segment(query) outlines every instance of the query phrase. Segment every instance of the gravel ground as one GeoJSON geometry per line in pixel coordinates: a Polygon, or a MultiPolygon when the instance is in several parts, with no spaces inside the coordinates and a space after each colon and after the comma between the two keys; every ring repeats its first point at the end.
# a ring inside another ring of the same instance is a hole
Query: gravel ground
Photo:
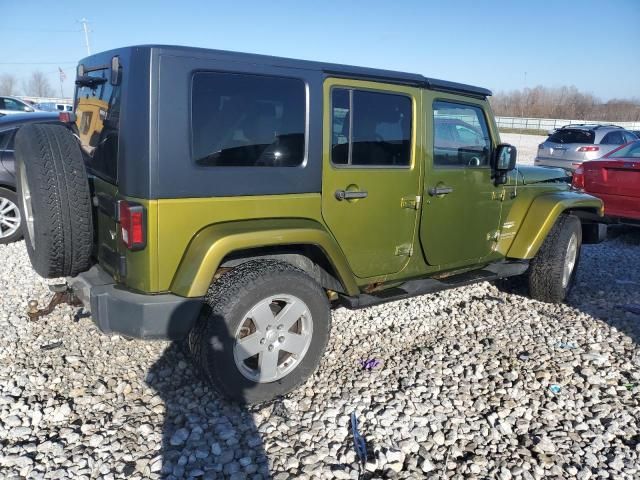
{"type": "Polygon", "coordinates": [[[512,133],[500,133],[501,141],[507,143],[514,145],[517,149],[518,155],[518,163],[529,165],[533,165],[534,159],[537,154],[538,145],[546,140],[547,136],[532,135],[512,133]]]}
{"type": "Polygon", "coordinates": [[[571,478],[640,478],[640,316],[618,307],[622,304],[640,303],[640,230],[616,229],[608,242],[584,248],[577,283],[568,305],[556,306],[528,300],[516,282],[498,287],[487,283],[354,312],[343,309],[334,312],[332,338],[320,369],[301,389],[268,407],[248,409],[227,404],[200,382],[178,346],[163,342],[131,341],[99,334],[89,318],[64,305],[43,320],[30,324],[23,313],[30,298],[44,303],[49,296],[46,285],[30,269],[23,242],[0,247],[0,433],[0,478],[297,478],[359,478],[349,427],[349,415],[355,411],[371,457],[361,478],[571,478]],[[376,358],[382,363],[370,372],[360,369],[358,359],[376,358]]]}

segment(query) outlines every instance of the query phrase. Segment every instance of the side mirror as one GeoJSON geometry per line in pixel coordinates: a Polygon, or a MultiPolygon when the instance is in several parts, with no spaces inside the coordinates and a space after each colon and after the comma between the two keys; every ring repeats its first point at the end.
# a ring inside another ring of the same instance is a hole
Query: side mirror
{"type": "Polygon", "coordinates": [[[509,144],[499,144],[495,152],[494,163],[496,185],[507,183],[507,173],[515,169],[517,158],[517,151],[515,147],[509,144]]]}
{"type": "Polygon", "coordinates": [[[496,150],[495,157],[495,170],[499,172],[507,172],[512,170],[515,168],[517,157],[517,151],[515,147],[509,144],[499,144],[496,150]]]}

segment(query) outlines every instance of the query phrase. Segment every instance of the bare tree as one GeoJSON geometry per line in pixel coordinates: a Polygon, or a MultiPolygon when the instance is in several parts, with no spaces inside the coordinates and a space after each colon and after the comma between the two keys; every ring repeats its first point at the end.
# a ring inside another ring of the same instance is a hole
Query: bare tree
{"type": "Polygon", "coordinates": [[[581,92],[574,86],[565,86],[558,88],[552,88],[537,86],[532,89],[528,88],[507,92],[499,92],[491,98],[492,107],[497,115],[508,116],[540,118],[555,118],[581,120],[618,121],[636,121],[640,119],[640,99],[612,99],[605,103],[591,94],[581,92]]]}
{"type": "Polygon", "coordinates": [[[0,77],[0,95],[15,95],[18,93],[17,84],[17,80],[15,76],[11,74],[2,74],[0,77]]]}
{"type": "Polygon", "coordinates": [[[54,96],[54,91],[48,79],[42,71],[34,71],[31,75],[28,80],[24,82],[24,90],[26,95],[41,97],[50,97],[54,96]]]}

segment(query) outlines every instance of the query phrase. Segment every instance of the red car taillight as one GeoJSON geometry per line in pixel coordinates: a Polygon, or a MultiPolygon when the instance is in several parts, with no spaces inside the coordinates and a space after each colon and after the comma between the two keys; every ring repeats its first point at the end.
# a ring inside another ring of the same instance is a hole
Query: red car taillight
{"type": "Polygon", "coordinates": [[[599,147],[595,146],[585,146],[578,148],[577,152],[592,152],[599,151],[599,147]]]}
{"type": "Polygon", "coordinates": [[[580,165],[573,173],[572,180],[572,184],[573,188],[581,190],[584,190],[585,186],[584,168],[580,165]]]}
{"type": "Polygon", "coordinates": [[[130,203],[121,199],[118,203],[118,208],[120,227],[121,239],[128,249],[133,250],[141,250],[146,246],[145,223],[144,207],[140,205],[130,203]]]}

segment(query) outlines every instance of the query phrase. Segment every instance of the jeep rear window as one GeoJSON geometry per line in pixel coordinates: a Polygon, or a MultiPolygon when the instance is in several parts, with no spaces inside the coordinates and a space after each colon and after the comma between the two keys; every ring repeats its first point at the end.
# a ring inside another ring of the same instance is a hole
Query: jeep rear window
{"type": "Polygon", "coordinates": [[[250,167],[293,167],[301,165],[305,160],[306,90],[303,80],[280,77],[231,73],[198,72],[193,75],[192,94],[192,155],[197,164],[205,166],[250,167]]]}
{"type": "Polygon", "coordinates": [[[560,129],[549,136],[547,141],[555,143],[566,144],[576,143],[585,144],[594,144],[595,135],[592,131],[577,129],[560,129]]]}
{"type": "Polygon", "coordinates": [[[112,85],[110,81],[110,68],[105,66],[94,69],[86,66],[83,76],[76,79],[75,103],[76,125],[88,168],[92,173],[112,183],[117,183],[118,147],[121,87],[112,85]]]}

